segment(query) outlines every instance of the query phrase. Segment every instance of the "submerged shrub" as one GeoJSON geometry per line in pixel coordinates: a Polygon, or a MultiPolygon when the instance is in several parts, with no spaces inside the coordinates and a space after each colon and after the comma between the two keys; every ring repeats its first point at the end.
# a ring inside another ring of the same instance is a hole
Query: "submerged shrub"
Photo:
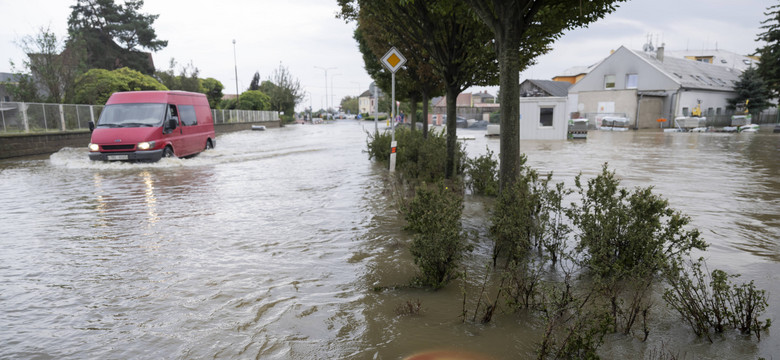
{"type": "Polygon", "coordinates": [[[499,191],[498,166],[498,160],[493,157],[493,152],[488,148],[486,154],[475,158],[467,158],[465,164],[465,175],[467,175],[466,184],[474,193],[489,196],[497,196],[499,191]]]}
{"type": "Polygon", "coordinates": [[[428,186],[424,184],[418,188],[415,196],[405,210],[405,214],[408,224],[406,228],[416,232],[410,248],[415,264],[420,268],[420,277],[416,280],[420,285],[438,288],[443,286],[456,276],[458,267],[464,252],[469,249],[465,242],[465,236],[462,230],[461,217],[463,206],[463,201],[461,195],[453,191],[441,181],[436,184],[428,186]]]}
{"type": "MultiPolygon", "coordinates": [[[[408,179],[412,179],[422,182],[434,182],[445,178],[446,156],[446,135],[442,132],[430,131],[426,139],[420,131],[413,131],[406,127],[397,127],[395,133],[395,138],[397,143],[396,164],[396,169],[408,179]]],[[[389,164],[392,135],[391,130],[380,133],[376,132],[368,135],[367,144],[369,158],[384,164],[389,164]]],[[[462,144],[457,143],[455,156],[456,170],[455,175],[463,172],[465,156],[462,144]]]]}
{"type": "Polygon", "coordinates": [[[622,320],[622,327],[627,335],[640,313],[646,313],[649,307],[645,296],[661,272],[671,268],[693,249],[706,249],[706,243],[700,239],[698,230],[685,230],[690,218],[670,208],[667,201],[652,193],[652,188],[638,188],[632,191],[619,187],[620,182],[605,164],[600,175],[588,181],[585,187],[578,175],[575,179],[575,185],[581,197],[581,205],[573,204],[569,211],[569,215],[575,227],[579,228],[577,251],[581,252],[580,264],[585,267],[593,278],[593,284],[601,291],[611,307],[612,317],[615,321],[614,328],[618,332],[618,320],[622,320]],[[624,298],[629,298],[629,305],[625,307],[624,298]]]}
{"type": "Polygon", "coordinates": [[[715,270],[710,273],[708,283],[706,274],[702,269],[705,265],[701,259],[687,267],[679,266],[671,273],[668,280],[671,287],[666,290],[663,297],[666,302],[680,314],[698,336],[704,336],[712,343],[711,332],[722,333],[728,328],[738,329],[743,334],[748,335],[755,333],[759,341],[761,332],[767,330],[771,324],[771,319],[762,320],[758,319],[768,306],[765,290],[757,290],[753,281],[737,285],[730,281],[740,275],[730,275],[721,270],[715,270]]]}

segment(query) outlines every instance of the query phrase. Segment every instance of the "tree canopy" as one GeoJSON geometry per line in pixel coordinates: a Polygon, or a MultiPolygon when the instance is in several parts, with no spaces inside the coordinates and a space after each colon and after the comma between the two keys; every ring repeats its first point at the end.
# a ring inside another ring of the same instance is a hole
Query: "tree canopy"
{"type": "Polygon", "coordinates": [[[500,181],[502,189],[513,184],[518,179],[520,168],[519,121],[519,73],[533,63],[538,56],[547,53],[551,48],[551,44],[561,36],[564,31],[584,26],[601,18],[615,9],[615,3],[625,0],[593,0],[576,2],[569,0],[465,0],[491,31],[500,69],[500,89],[499,96],[501,117],[500,181]]]}
{"type": "Polygon", "coordinates": [[[219,81],[213,78],[207,78],[201,80],[201,87],[206,95],[210,106],[212,109],[216,109],[219,105],[223,97],[223,93],[224,85],[219,81]]]}
{"type": "Polygon", "coordinates": [[[151,76],[145,75],[135,70],[127,68],[122,68],[111,71],[103,69],[91,69],[77,78],[75,84],[74,102],[78,104],[105,104],[112,93],[122,91],[161,90],[168,90],[165,86],[151,76]]]}
{"type": "Polygon", "coordinates": [[[24,101],[41,101],[58,103],[72,94],[74,79],[84,71],[83,66],[84,55],[79,47],[74,47],[66,51],[64,43],[47,27],[41,27],[37,34],[23,37],[17,45],[27,54],[27,59],[23,61],[23,72],[31,75],[20,75],[20,85],[17,92],[18,98],[24,101]],[[40,94],[35,83],[42,85],[44,93],[40,94]]]}
{"type": "Polygon", "coordinates": [[[151,74],[155,71],[150,58],[143,50],[158,51],[167,46],[167,41],[157,39],[157,35],[152,25],[159,15],[144,14],[140,12],[144,4],[143,0],[127,0],[118,5],[114,0],[77,0],[76,4],[71,7],[72,11],[68,19],[68,27],[70,39],[69,46],[73,45],[77,41],[83,41],[87,54],[87,64],[89,68],[99,68],[111,70],[121,67],[130,67],[146,74],[151,74]]]}
{"type": "Polygon", "coordinates": [[[741,74],[740,78],[735,84],[734,89],[737,94],[737,98],[728,99],[728,108],[735,109],[738,104],[745,104],[747,99],[747,109],[749,113],[756,117],[765,109],[771,106],[770,100],[773,95],[766,85],[764,80],[761,76],[756,68],[750,67],[741,74]]]}
{"type": "Polygon", "coordinates": [[[184,66],[179,71],[177,76],[176,72],[177,62],[172,58],[169,64],[169,69],[165,71],[156,71],[155,75],[169,90],[177,90],[195,92],[206,93],[201,84],[201,81],[198,77],[199,73],[199,69],[192,64],[192,62],[184,66]]]}
{"type": "Polygon", "coordinates": [[[259,90],[248,90],[240,95],[241,99],[239,109],[242,110],[270,110],[270,97],[261,91],[259,90]]]}
{"type": "Polygon", "coordinates": [[[378,29],[395,34],[397,39],[388,39],[395,43],[385,46],[403,46],[415,54],[425,54],[421,59],[431,65],[433,72],[444,84],[447,96],[447,160],[445,172],[447,178],[451,178],[455,171],[456,121],[456,98],[463,90],[476,85],[495,85],[497,77],[497,66],[491,45],[492,35],[473,15],[465,4],[459,1],[447,0],[430,1],[366,0],[339,0],[342,9],[341,16],[347,19],[356,19],[359,25],[368,21],[374,21],[378,29]]]}
{"type": "Polygon", "coordinates": [[[260,84],[259,90],[268,95],[270,103],[270,110],[283,112],[287,116],[291,116],[294,112],[295,107],[303,98],[303,92],[302,87],[298,79],[293,78],[288,69],[281,64],[279,66],[268,79],[260,84]]]}
{"type": "Polygon", "coordinates": [[[780,5],[772,5],[764,13],[768,18],[763,21],[761,28],[765,30],[764,32],[759,34],[757,40],[763,41],[767,43],[764,47],[757,49],[756,54],[760,55],[761,60],[758,66],[758,73],[762,76],[768,87],[776,96],[780,96],[780,5]]]}

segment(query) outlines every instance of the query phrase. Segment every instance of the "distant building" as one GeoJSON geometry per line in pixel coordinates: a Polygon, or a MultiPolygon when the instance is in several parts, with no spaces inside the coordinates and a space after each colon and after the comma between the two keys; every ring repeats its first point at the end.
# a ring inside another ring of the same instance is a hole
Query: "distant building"
{"type": "Polygon", "coordinates": [[[529,79],[524,81],[520,85],[520,97],[566,97],[568,94],[568,90],[572,85],[572,83],[565,81],[541,80],[535,80],[529,79]]]}
{"type": "Polygon", "coordinates": [[[559,75],[553,77],[552,81],[563,81],[571,83],[569,84],[574,84],[581,80],[584,76],[588,74],[598,63],[588,66],[576,66],[569,68],[565,70],[559,75]]]}
{"type": "MultiPolygon", "coordinates": [[[[462,117],[466,119],[489,120],[490,113],[498,110],[500,105],[495,102],[495,97],[485,91],[474,93],[462,93],[458,95],[456,102],[456,113],[458,117],[462,117]]],[[[438,98],[434,98],[432,102],[433,106],[433,112],[429,116],[429,121],[438,125],[444,124],[443,117],[446,113],[447,101],[446,96],[438,98]]]]}
{"type": "MultiPolygon", "coordinates": [[[[374,98],[374,90],[376,86],[373,82],[369,85],[369,89],[359,95],[358,100],[358,109],[359,113],[363,114],[368,113],[370,114],[374,112],[376,104],[378,104],[378,98],[374,98]]],[[[384,95],[380,88],[376,88],[377,94],[380,99],[384,95]]]]}
{"type": "Polygon", "coordinates": [[[694,108],[699,106],[703,115],[709,118],[725,117],[727,99],[736,97],[733,85],[738,81],[742,71],[735,67],[720,66],[704,62],[666,56],[664,48],[660,46],[655,52],[633,51],[622,46],[596,66],[586,75],[569,89],[568,108],[572,116],[587,117],[597,123],[600,116],[621,116],[629,118],[633,128],[659,128],[658,119],[667,119],[663,127],[673,126],[673,118],[680,116],[689,116],[694,108]]]}
{"type": "Polygon", "coordinates": [[[750,67],[756,67],[760,61],[760,58],[756,56],[747,56],[720,49],[713,50],[693,50],[675,51],[665,50],[665,56],[670,57],[680,58],[707,63],[720,66],[732,68],[743,71],[750,67]]]}
{"type": "Polygon", "coordinates": [[[14,101],[13,96],[8,88],[8,85],[13,85],[17,83],[17,76],[13,74],[9,73],[0,73],[0,102],[10,102],[14,101]]]}

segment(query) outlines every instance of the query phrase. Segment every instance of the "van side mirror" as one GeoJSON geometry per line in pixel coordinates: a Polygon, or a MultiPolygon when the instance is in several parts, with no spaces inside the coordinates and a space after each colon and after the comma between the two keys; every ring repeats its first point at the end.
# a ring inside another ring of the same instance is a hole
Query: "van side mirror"
{"type": "Polygon", "coordinates": [[[178,125],[178,118],[176,117],[172,117],[165,122],[164,131],[164,133],[169,133],[176,129],[178,125]]]}
{"type": "Polygon", "coordinates": [[[90,132],[93,132],[95,128],[95,123],[93,121],[89,121],[88,123],[88,127],[90,132]]]}

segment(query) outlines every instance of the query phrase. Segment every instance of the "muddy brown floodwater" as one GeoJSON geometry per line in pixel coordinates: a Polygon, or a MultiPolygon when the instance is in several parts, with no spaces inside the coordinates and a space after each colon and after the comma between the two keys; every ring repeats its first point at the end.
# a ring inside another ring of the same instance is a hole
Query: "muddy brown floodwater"
{"type": "MultiPolygon", "coordinates": [[[[542,325],[532,317],[500,312],[488,326],[461,322],[461,281],[456,281],[440,291],[402,289],[374,292],[374,288],[408,283],[416,271],[408,251],[410,237],[386,190],[386,171],[367,159],[365,130],[374,131],[371,122],[342,121],[333,124],[293,126],[261,132],[240,132],[218,136],[217,148],[192,159],[167,159],[155,164],[94,163],[88,160],[84,149],[65,149],[49,157],[0,160],[0,359],[252,358],[269,359],[397,359],[430,350],[463,351],[497,359],[531,358],[542,325]],[[421,301],[422,315],[399,317],[394,309],[408,300],[421,301]]],[[[770,307],[764,317],[780,322],[780,134],[666,134],[657,132],[591,133],[586,141],[525,141],[520,145],[531,166],[572,186],[575,174],[593,178],[606,161],[628,187],[651,185],[677,209],[689,215],[711,246],[704,255],[710,267],[737,273],[769,292],[770,307]]],[[[605,358],[638,358],[662,348],[689,358],[778,358],[780,341],[774,326],[759,342],[729,332],[711,343],[698,337],[657,298],[650,336],[646,342],[618,335],[609,336],[600,351],[605,358]]],[[[485,206],[490,200],[466,195],[463,226],[474,233],[475,250],[466,257],[466,290],[474,293],[490,253],[485,206]]],[[[498,139],[484,138],[484,131],[461,130],[470,156],[482,155],[487,147],[498,153],[498,139]]]]}

